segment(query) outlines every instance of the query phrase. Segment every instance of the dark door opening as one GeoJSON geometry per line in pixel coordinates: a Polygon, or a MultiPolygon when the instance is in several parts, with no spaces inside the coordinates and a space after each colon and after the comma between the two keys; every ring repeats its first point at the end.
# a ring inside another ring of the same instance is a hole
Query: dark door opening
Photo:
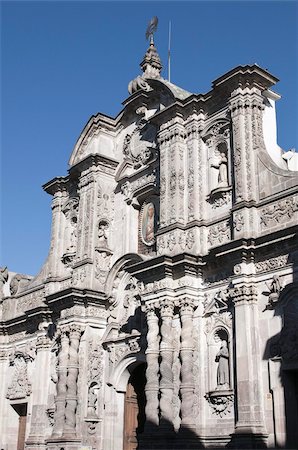
{"type": "Polygon", "coordinates": [[[145,364],[141,364],[134,369],[129,379],[125,396],[124,415],[124,441],[123,450],[137,450],[139,435],[144,431],[145,417],[145,383],[146,385],[145,372],[146,368],[145,364]]]}
{"type": "Polygon", "coordinates": [[[17,445],[17,449],[15,450],[24,450],[25,446],[26,423],[27,419],[27,403],[23,403],[25,404],[13,404],[12,406],[19,416],[18,436],[17,445]]]}
{"type": "Polygon", "coordinates": [[[285,405],[286,427],[286,433],[287,437],[286,441],[286,448],[293,449],[297,447],[298,439],[298,370],[287,370],[283,372],[284,391],[285,397],[285,405]]]}

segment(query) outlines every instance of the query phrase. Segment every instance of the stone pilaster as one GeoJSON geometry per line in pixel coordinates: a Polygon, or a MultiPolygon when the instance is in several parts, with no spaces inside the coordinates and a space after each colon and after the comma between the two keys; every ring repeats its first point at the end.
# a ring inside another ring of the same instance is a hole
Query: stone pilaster
{"type": "Polygon", "coordinates": [[[230,107],[232,123],[233,137],[234,148],[233,149],[234,170],[235,190],[235,198],[236,202],[244,201],[247,197],[246,168],[245,139],[245,118],[244,103],[242,98],[238,95],[232,99],[230,107]]]}
{"type": "Polygon", "coordinates": [[[181,398],[181,426],[190,428],[194,427],[193,407],[194,395],[193,359],[193,349],[194,345],[193,338],[193,317],[194,305],[191,299],[184,298],[180,304],[181,334],[181,346],[180,350],[181,364],[181,384],[180,388],[181,398]]]}
{"type": "Polygon", "coordinates": [[[146,418],[146,428],[159,425],[159,373],[159,330],[158,318],[155,310],[155,306],[151,304],[146,306],[146,312],[148,328],[147,339],[146,362],[147,362],[146,377],[146,385],[145,389],[146,395],[146,406],[145,410],[146,418]]]}
{"type": "Polygon", "coordinates": [[[80,195],[80,199],[77,232],[77,256],[79,260],[84,260],[93,256],[94,238],[94,217],[95,199],[96,179],[95,174],[90,170],[82,174],[79,183],[80,195]]]}
{"type": "Polygon", "coordinates": [[[60,331],[61,335],[61,347],[58,356],[58,368],[57,395],[55,399],[56,410],[54,416],[54,423],[52,435],[53,438],[61,436],[63,431],[65,420],[65,407],[67,384],[66,385],[67,375],[67,371],[69,352],[69,339],[66,328],[64,328],[60,331]]]}
{"type": "Polygon", "coordinates": [[[79,347],[81,334],[81,330],[79,326],[71,325],[69,333],[69,339],[70,343],[69,348],[69,352],[68,369],[66,382],[67,390],[66,398],[65,415],[65,422],[63,432],[63,437],[76,438],[76,412],[78,400],[77,395],[77,382],[79,371],[79,347]]]}
{"type": "Polygon", "coordinates": [[[230,289],[230,295],[234,303],[235,311],[236,373],[237,395],[237,420],[235,432],[236,438],[246,439],[251,446],[253,441],[262,441],[266,438],[264,426],[264,413],[261,380],[262,376],[260,364],[261,358],[259,347],[258,324],[257,297],[257,288],[252,284],[243,284],[230,289]]]}
{"type": "Polygon", "coordinates": [[[173,421],[173,407],[172,403],[173,395],[173,374],[172,370],[173,358],[173,346],[172,325],[174,305],[172,301],[167,299],[162,301],[160,306],[161,324],[160,330],[161,334],[160,353],[161,357],[160,370],[160,394],[161,392],[160,401],[160,425],[167,428],[171,428],[173,421]]]}
{"type": "Polygon", "coordinates": [[[33,402],[31,420],[30,433],[26,442],[26,449],[33,449],[37,448],[41,449],[45,449],[45,432],[48,427],[48,418],[46,412],[47,408],[48,394],[50,375],[50,355],[51,341],[45,334],[45,332],[39,332],[36,343],[36,349],[35,370],[38,375],[35,379],[32,389],[32,404],[33,402]]]}
{"type": "Polygon", "coordinates": [[[54,195],[52,202],[52,216],[51,239],[49,259],[49,271],[52,277],[59,276],[63,272],[64,268],[61,258],[63,254],[63,248],[64,242],[63,238],[64,226],[64,219],[62,211],[62,207],[66,197],[66,192],[57,191],[54,195]]]}

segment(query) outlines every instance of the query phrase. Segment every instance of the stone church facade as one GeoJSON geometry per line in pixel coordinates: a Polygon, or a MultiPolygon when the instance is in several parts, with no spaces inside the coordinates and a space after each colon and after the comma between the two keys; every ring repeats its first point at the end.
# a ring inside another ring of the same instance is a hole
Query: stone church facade
{"type": "Polygon", "coordinates": [[[142,74],[129,83],[129,95],[116,119],[100,114],[91,117],[81,134],[70,157],[68,175],[50,180],[42,187],[52,198],[52,228],[49,255],[39,274],[34,278],[1,269],[0,399],[0,448],[4,450],[116,450],[221,447],[243,448],[272,447],[296,448],[298,411],[298,287],[297,272],[298,176],[295,153],[282,151],[276,143],[275,101],[280,97],[270,89],[279,80],[257,65],[238,66],[214,81],[207,94],[191,94],[161,77],[161,62],[152,39],[141,64],[142,74]]]}

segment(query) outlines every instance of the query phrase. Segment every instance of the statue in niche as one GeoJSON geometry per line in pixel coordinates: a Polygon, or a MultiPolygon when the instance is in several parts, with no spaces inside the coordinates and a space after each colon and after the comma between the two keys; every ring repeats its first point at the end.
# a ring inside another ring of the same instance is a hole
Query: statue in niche
{"type": "Polygon", "coordinates": [[[77,225],[77,218],[76,216],[72,216],[70,221],[71,229],[69,242],[69,246],[67,247],[67,251],[70,252],[74,252],[76,248],[76,244],[77,230],[76,231],[77,225]]]}
{"type": "Polygon", "coordinates": [[[107,241],[108,240],[107,235],[108,223],[104,221],[101,221],[99,224],[98,237],[98,246],[101,248],[108,248],[107,241]]]}
{"type": "Polygon", "coordinates": [[[222,339],[220,349],[216,356],[215,361],[218,362],[217,375],[217,389],[228,389],[229,387],[229,351],[227,345],[227,341],[223,340],[222,339]]]}
{"type": "Polygon", "coordinates": [[[88,408],[87,415],[90,416],[96,416],[97,414],[98,393],[98,386],[95,384],[91,384],[89,388],[88,395],[88,408]]]}
{"type": "Polygon", "coordinates": [[[227,187],[228,185],[228,175],[227,164],[228,162],[226,154],[224,151],[220,151],[219,158],[217,163],[213,163],[211,166],[218,169],[218,183],[217,188],[223,187],[227,187]]]}

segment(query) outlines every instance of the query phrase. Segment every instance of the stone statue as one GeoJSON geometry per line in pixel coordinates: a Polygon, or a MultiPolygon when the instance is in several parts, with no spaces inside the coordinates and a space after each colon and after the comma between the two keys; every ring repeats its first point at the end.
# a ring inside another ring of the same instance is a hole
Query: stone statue
{"type": "Polygon", "coordinates": [[[108,247],[107,242],[107,236],[106,231],[108,227],[108,224],[105,222],[101,222],[99,223],[98,238],[98,246],[101,248],[106,248],[108,247]]]}
{"type": "Polygon", "coordinates": [[[3,267],[5,268],[0,268],[0,301],[3,297],[3,288],[4,284],[8,281],[8,271],[7,267],[3,267]]]}
{"type": "Polygon", "coordinates": [[[227,341],[223,340],[222,339],[220,349],[216,356],[215,361],[218,362],[217,377],[217,389],[220,389],[229,388],[229,351],[227,345],[227,341]]]}
{"type": "Polygon", "coordinates": [[[96,384],[89,386],[88,399],[88,416],[95,416],[96,414],[97,404],[98,400],[97,395],[97,386],[96,384]]]}
{"type": "Polygon", "coordinates": [[[225,153],[221,152],[219,157],[219,161],[215,164],[210,165],[215,168],[218,168],[218,183],[217,188],[222,187],[227,187],[228,185],[228,180],[227,161],[227,157],[225,153]]]}
{"type": "Polygon", "coordinates": [[[279,296],[283,288],[281,284],[280,279],[278,275],[274,275],[272,281],[270,285],[269,285],[266,283],[269,290],[268,307],[274,307],[277,302],[278,302],[279,298],[279,296]]]}

